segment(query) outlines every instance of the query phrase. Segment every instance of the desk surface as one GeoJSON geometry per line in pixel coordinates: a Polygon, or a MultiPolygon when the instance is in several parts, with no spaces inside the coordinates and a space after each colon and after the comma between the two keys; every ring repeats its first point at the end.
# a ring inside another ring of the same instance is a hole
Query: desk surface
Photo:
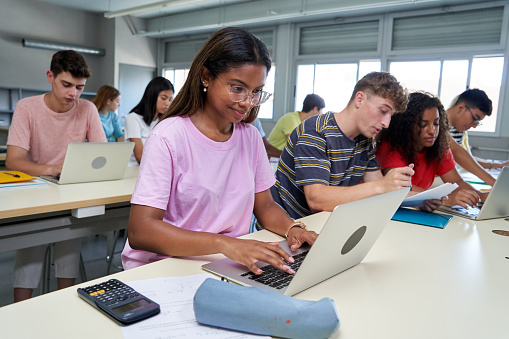
{"type": "MultiPolygon", "coordinates": [[[[498,229],[509,231],[509,223],[501,219],[486,221],[473,221],[454,216],[444,230],[401,222],[391,221],[371,251],[362,263],[295,296],[301,299],[318,300],[324,297],[334,298],[342,325],[332,338],[477,338],[503,339],[509,334],[508,307],[509,293],[509,238],[494,234],[491,230],[498,229]]],[[[47,338],[62,337],[85,338],[95,337],[122,338],[121,329],[78,297],[74,287],[43,295],[24,302],[0,308],[0,316],[2,320],[2,335],[6,337],[30,337],[47,338]],[[78,321],[85,325],[76,330],[78,321]]],[[[126,281],[168,276],[186,275],[203,273],[200,267],[203,263],[218,259],[220,255],[184,259],[171,258],[110,276],[126,281]]],[[[307,225],[316,230],[320,229],[329,213],[320,213],[304,219],[307,225]]],[[[282,238],[267,231],[261,231],[246,237],[268,241],[282,238]]],[[[83,286],[106,280],[102,278],[79,285],[83,286]]]]}
{"type": "Polygon", "coordinates": [[[52,183],[42,186],[31,186],[8,189],[0,189],[0,219],[39,214],[85,207],[110,204],[122,202],[129,202],[135,185],[138,167],[128,167],[124,179],[100,182],[60,185],[52,183]]]}

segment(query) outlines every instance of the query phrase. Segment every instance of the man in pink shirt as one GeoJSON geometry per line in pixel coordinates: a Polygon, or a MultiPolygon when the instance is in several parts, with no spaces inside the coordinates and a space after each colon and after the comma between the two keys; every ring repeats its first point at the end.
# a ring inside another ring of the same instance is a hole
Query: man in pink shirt
{"type": "MultiPolygon", "coordinates": [[[[79,98],[91,73],[83,56],[71,50],[57,52],[53,55],[51,66],[46,75],[52,89],[50,93],[23,99],[17,103],[9,131],[7,145],[6,168],[10,170],[18,170],[34,176],[60,174],[68,144],[72,142],[107,142],[99,116],[93,102],[79,98]]],[[[38,286],[45,253],[47,245],[44,245],[17,251],[14,273],[14,302],[30,298],[33,290],[38,286]]],[[[72,286],[77,276],[81,244],[79,238],[55,244],[54,253],[58,289],[72,286]]]]}

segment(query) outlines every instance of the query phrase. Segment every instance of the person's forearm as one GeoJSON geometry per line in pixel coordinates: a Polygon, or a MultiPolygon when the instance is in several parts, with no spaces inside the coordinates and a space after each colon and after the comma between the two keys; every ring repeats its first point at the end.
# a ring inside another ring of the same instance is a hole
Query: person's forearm
{"type": "Polygon", "coordinates": [[[304,188],[307,202],[309,207],[312,212],[331,211],[338,205],[363,199],[383,193],[381,189],[379,181],[371,181],[348,187],[342,186],[331,186],[319,185],[322,187],[315,187],[315,189],[307,191],[305,186],[304,188]]]}
{"type": "Polygon", "coordinates": [[[268,145],[270,146],[266,148],[267,153],[269,157],[274,157],[279,158],[281,155],[282,151],[278,149],[271,145],[268,145]]]}
{"type": "Polygon", "coordinates": [[[454,157],[457,163],[467,171],[475,175],[485,182],[490,185],[494,184],[495,180],[466,150],[459,146],[457,147],[452,147],[454,157]]]}
{"type": "Polygon", "coordinates": [[[276,203],[271,203],[254,211],[257,219],[260,224],[265,228],[277,234],[282,236],[288,231],[289,227],[293,224],[293,220],[288,216],[284,210],[279,207],[276,203]]]}
{"type": "Polygon", "coordinates": [[[219,253],[224,253],[224,249],[229,237],[213,233],[196,231],[185,230],[169,224],[161,220],[153,220],[140,225],[129,223],[128,236],[130,246],[134,249],[146,251],[169,256],[195,256],[219,253]]]}
{"type": "Polygon", "coordinates": [[[278,149],[269,143],[267,139],[265,138],[266,137],[262,138],[267,154],[270,157],[280,157],[282,152],[282,151],[278,149]]]}
{"type": "Polygon", "coordinates": [[[11,170],[23,172],[32,176],[53,175],[52,170],[53,165],[49,165],[45,164],[43,165],[39,164],[23,159],[10,159],[8,155],[5,164],[7,170],[11,170]]]}

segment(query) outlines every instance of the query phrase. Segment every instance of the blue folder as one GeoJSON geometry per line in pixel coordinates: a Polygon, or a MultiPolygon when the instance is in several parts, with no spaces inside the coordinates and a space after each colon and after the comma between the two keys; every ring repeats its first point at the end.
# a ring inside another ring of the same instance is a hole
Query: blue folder
{"type": "Polygon", "coordinates": [[[439,213],[429,213],[414,209],[404,208],[400,207],[393,216],[392,220],[405,222],[423,225],[428,226],[435,227],[443,229],[447,224],[453,216],[451,215],[439,213]]]}

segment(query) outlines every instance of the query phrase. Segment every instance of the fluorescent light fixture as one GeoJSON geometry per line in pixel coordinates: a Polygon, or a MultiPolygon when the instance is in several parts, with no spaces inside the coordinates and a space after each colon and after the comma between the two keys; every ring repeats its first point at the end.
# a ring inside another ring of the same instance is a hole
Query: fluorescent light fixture
{"type": "Polygon", "coordinates": [[[34,40],[23,39],[22,43],[24,47],[34,48],[59,51],[62,50],[73,50],[80,53],[86,54],[90,54],[100,56],[105,56],[106,52],[105,49],[94,48],[90,47],[78,46],[74,45],[51,42],[38,41],[34,40]]]}

